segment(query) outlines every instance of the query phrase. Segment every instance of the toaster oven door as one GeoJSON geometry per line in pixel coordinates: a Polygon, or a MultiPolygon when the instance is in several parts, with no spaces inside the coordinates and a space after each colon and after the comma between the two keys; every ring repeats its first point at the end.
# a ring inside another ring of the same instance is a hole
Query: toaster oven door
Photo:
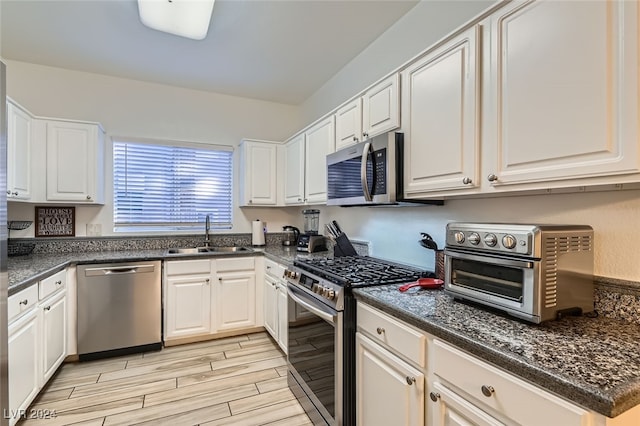
{"type": "Polygon", "coordinates": [[[509,308],[525,314],[533,314],[535,303],[535,283],[538,272],[539,262],[526,260],[494,256],[473,254],[449,250],[445,250],[445,290],[457,296],[502,308],[509,308]]]}

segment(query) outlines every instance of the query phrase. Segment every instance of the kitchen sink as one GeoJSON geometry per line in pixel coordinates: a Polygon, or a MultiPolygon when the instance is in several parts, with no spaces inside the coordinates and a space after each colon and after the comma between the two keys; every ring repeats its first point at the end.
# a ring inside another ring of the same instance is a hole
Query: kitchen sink
{"type": "Polygon", "coordinates": [[[218,253],[250,252],[253,251],[251,248],[240,246],[221,246],[215,247],[193,247],[171,248],[167,250],[168,254],[195,254],[218,253]]]}

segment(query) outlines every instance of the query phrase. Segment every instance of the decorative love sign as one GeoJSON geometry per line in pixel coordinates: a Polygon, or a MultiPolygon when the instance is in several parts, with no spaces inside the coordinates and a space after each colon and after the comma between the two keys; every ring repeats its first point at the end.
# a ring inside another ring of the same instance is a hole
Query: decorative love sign
{"type": "Polygon", "coordinates": [[[75,207],[49,207],[35,206],[35,237],[60,237],[75,236],[75,207]]]}

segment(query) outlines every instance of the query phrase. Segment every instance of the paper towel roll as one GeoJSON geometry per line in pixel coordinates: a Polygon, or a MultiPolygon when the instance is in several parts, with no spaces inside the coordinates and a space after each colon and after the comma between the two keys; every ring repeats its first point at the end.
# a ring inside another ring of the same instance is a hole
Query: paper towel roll
{"type": "Polygon", "coordinates": [[[266,224],[262,221],[256,220],[252,222],[252,246],[265,246],[265,236],[266,224]]]}

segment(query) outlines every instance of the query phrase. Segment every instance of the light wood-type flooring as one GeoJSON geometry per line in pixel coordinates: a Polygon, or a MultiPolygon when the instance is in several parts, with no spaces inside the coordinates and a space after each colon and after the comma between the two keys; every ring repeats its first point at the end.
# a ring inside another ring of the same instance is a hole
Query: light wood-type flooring
{"type": "Polygon", "coordinates": [[[310,421],[287,386],[286,358],[265,332],[166,348],[161,351],[87,362],[64,364],[30,407],[29,413],[42,416],[55,412],[56,418],[26,419],[18,425],[105,425],[250,425],[291,426],[311,425],[310,421]]]}

